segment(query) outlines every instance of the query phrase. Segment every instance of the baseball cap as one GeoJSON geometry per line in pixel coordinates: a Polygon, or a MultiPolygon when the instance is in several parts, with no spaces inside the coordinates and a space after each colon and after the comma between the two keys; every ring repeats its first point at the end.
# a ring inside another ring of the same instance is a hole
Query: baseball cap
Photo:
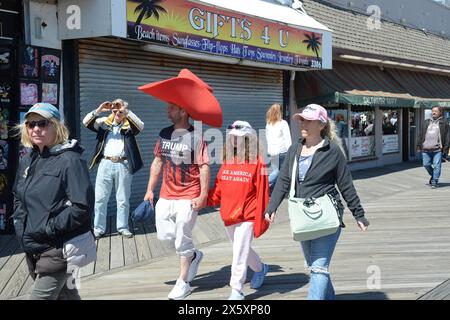
{"type": "Polygon", "coordinates": [[[241,136],[240,137],[253,132],[253,129],[249,123],[245,121],[238,120],[234,122],[233,123],[233,124],[227,127],[229,128],[227,129],[231,129],[228,133],[228,134],[237,136],[241,136]]]}
{"type": "Polygon", "coordinates": [[[54,118],[58,119],[56,120],[61,120],[61,117],[59,111],[56,107],[51,104],[47,103],[36,103],[29,109],[25,116],[26,118],[30,113],[34,113],[38,114],[47,119],[54,118]]]}
{"type": "Polygon", "coordinates": [[[303,108],[303,109],[301,113],[297,113],[293,115],[293,118],[297,119],[314,120],[318,120],[324,124],[326,124],[328,119],[327,111],[322,106],[315,104],[310,104],[303,108]]]}

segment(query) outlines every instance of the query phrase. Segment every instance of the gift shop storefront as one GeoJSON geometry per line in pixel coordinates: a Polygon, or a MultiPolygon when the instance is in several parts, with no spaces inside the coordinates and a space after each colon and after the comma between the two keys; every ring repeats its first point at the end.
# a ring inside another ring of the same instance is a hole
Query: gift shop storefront
{"type": "MultiPolygon", "coordinates": [[[[71,30],[62,30],[61,34],[66,40],[67,56],[71,53],[76,70],[66,70],[66,75],[75,74],[79,76],[73,84],[77,94],[65,101],[80,111],[72,117],[71,122],[78,125],[75,134],[87,148],[94,145],[95,136],[81,125],[82,118],[102,102],[119,97],[128,101],[130,107],[145,123],[145,130],[137,137],[145,163],[144,168],[134,175],[131,203],[132,208],[141,201],[147,186],[150,165],[153,158],[153,148],[160,130],[170,125],[164,103],[140,92],[137,87],[152,82],[174,77],[184,68],[190,69],[212,87],[223,111],[223,126],[220,130],[225,133],[226,126],[237,120],[247,120],[256,130],[265,128],[265,113],[273,103],[281,103],[285,108],[285,115],[289,117],[290,89],[293,84],[291,74],[296,71],[331,69],[331,31],[304,13],[292,8],[256,0],[240,1],[191,1],[183,0],[161,1],[110,1],[110,25],[102,36],[90,37],[71,30]]],[[[81,13],[91,6],[92,25],[83,32],[98,32],[104,12],[93,13],[97,8],[86,1],[80,3],[81,13]]],[[[214,164],[211,169],[213,180],[219,166],[214,164]]],[[[61,1],[61,13],[69,2],[61,1]]],[[[203,131],[211,128],[204,124],[203,131]]]]}

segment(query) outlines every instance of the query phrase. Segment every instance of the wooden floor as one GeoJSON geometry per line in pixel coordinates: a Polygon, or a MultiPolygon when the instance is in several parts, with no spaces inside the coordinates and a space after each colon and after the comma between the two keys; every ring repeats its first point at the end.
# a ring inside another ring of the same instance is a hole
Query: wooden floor
{"type": "MultiPolygon", "coordinates": [[[[448,298],[450,294],[450,284],[443,283],[449,278],[450,244],[450,163],[444,163],[440,189],[433,190],[424,184],[428,181],[425,169],[414,164],[408,163],[353,173],[357,189],[371,224],[369,233],[358,232],[350,213],[346,212],[345,227],[338,243],[331,266],[331,272],[338,299],[405,299],[448,298]],[[431,294],[432,289],[440,286],[439,294],[431,294]]],[[[98,262],[83,268],[80,295],[85,299],[166,299],[178,275],[178,261],[172,250],[163,246],[156,238],[154,227],[139,225],[134,228],[135,238],[127,239],[114,234],[98,241],[98,262]]],[[[264,261],[270,265],[270,270],[263,288],[254,291],[246,284],[244,291],[248,299],[305,299],[307,292],[308,275],[303,266],[303,258],[299,244],[291,240],[284,203],[277,216],[277,221],[265,235],[254,241],[254,247],[264,261]]],[[[200,215],[194,232],[195,241],[205,254],[198,276],[191,284],[194,292],[187,299],[227,299],[230,290],[228,286],[230,273],[231,247],[225,236],[221,220],[217,212],[200,215]]],[[[14,239],[3,236],[0,240],[0,299],[25,298],[33,282],[28,277],[24,259],[14,239]]],[[[115,230],[114,221],[110,221],[111,231],[115,230]]]]}
{"type": "MultiPolygon", "coordinates": [[[[117,234],[115,217],[108,217],[106,236],[97,240],[97,261],[81,269],[81,276],[85,277],[105,272],[109,270],[128,266],[132,266],[165,256],[174,256],[172,249],[162,244],[156,237],[156,230],[154,224],[131,224],[131,228],[134,234],[133,238],[125,238],[117,234]]],[[[24,255],[20,248],[18,243],[13,235],[1,235],[0,240],[0,300],[13,298],[26,294],[30,289],[33,281],[29,275],[24,255]]],[[[210,213],[201,214],[198,218],[193,241],[197,244],[211,243],[227,239],[219,213],[215,211],[210,213]]]]}
{"type": "Polygon", "coordinates": [[[431,290],[419,298],[419,300],[450,300],[450,279],[449,279],[431,290]]]}

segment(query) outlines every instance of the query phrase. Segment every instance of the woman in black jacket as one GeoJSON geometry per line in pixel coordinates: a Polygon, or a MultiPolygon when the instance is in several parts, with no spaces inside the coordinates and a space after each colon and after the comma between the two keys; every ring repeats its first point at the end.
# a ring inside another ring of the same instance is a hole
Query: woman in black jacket
{"type": "MultiPolygon", "coordinates": [[[[350,172],[348,168],[346,159],[338,144],[333,122],[328,119],[327,112],[322,106],[312,104],[305,107],[302,112],[293,116],[301,121],[301,130],[302,138],[289,148],[286,159],[282,167],[265,215],[267,221],[273,222],[277,208],[290,190],[292,175],[294,168],[296,173],[295,190],[295,197],[302,198],[318,198],[326,194],[333,196],[339,207],[339,217],[343,228],[342,216],[344,208],[335,187],[337,185],[343,197],[357,222],[358,229],[366,231],[369,223],[364,216],[364,212],[354,186],[350,172]],[[295,159],[297,159],[297,167],[293,168],[295,159]]],[[[301,242],[306,264],[311,273],[308,299],[334,299],[335,294],[328,270],[330,261],[342,228],[338,228],[336,233],[311,240],[301,242]]]]}
{"type": "Polygon", "coordinates": [[[22,144],[33,149],[21,159],[13,190],[14,198],[14,226],[19,243],[24,251],[31,276],[35,280],[30,299],[80,299],[77,290],[74,286],[77,282],[72,279],[79,267],[96,260],[95,243],[91,227],[94,204],[94,192],[90,181],[86,162],[81,159],[82,149],[76,140],[68,141],[68,130],[61,121],[58,109],[48,103],[38,103],[27,112],[24,123],[19,126],[22,144]]]}

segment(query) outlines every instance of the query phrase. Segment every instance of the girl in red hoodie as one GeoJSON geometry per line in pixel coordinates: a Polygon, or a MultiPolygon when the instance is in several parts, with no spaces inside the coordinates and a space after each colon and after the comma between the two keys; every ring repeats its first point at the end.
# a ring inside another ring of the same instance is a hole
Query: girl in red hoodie
{"type": "Polygon", "coordinates": [[[224,153],[224,162],[218,172],[214,188],[209,191],[208,206],[215,206],[220,205],[220,213],[225,225],[227,234],[233,244],[233,251],[232,272],[230,282],[232,290],[229,300],[244,300],[242,290],[246,277],[247,265],[254,271],[250,286],[255,289],[261,286],[268,271],[268,265],[262,263],[258,255],[251,247],[253,236],[259,237],[267,230],[268,224],[263,215],[269,199],[268,188],[268,179],[265,166],[258,154],[259,145],[256,133],[247,121],[235,121],[228,129],[224,153]]]}

